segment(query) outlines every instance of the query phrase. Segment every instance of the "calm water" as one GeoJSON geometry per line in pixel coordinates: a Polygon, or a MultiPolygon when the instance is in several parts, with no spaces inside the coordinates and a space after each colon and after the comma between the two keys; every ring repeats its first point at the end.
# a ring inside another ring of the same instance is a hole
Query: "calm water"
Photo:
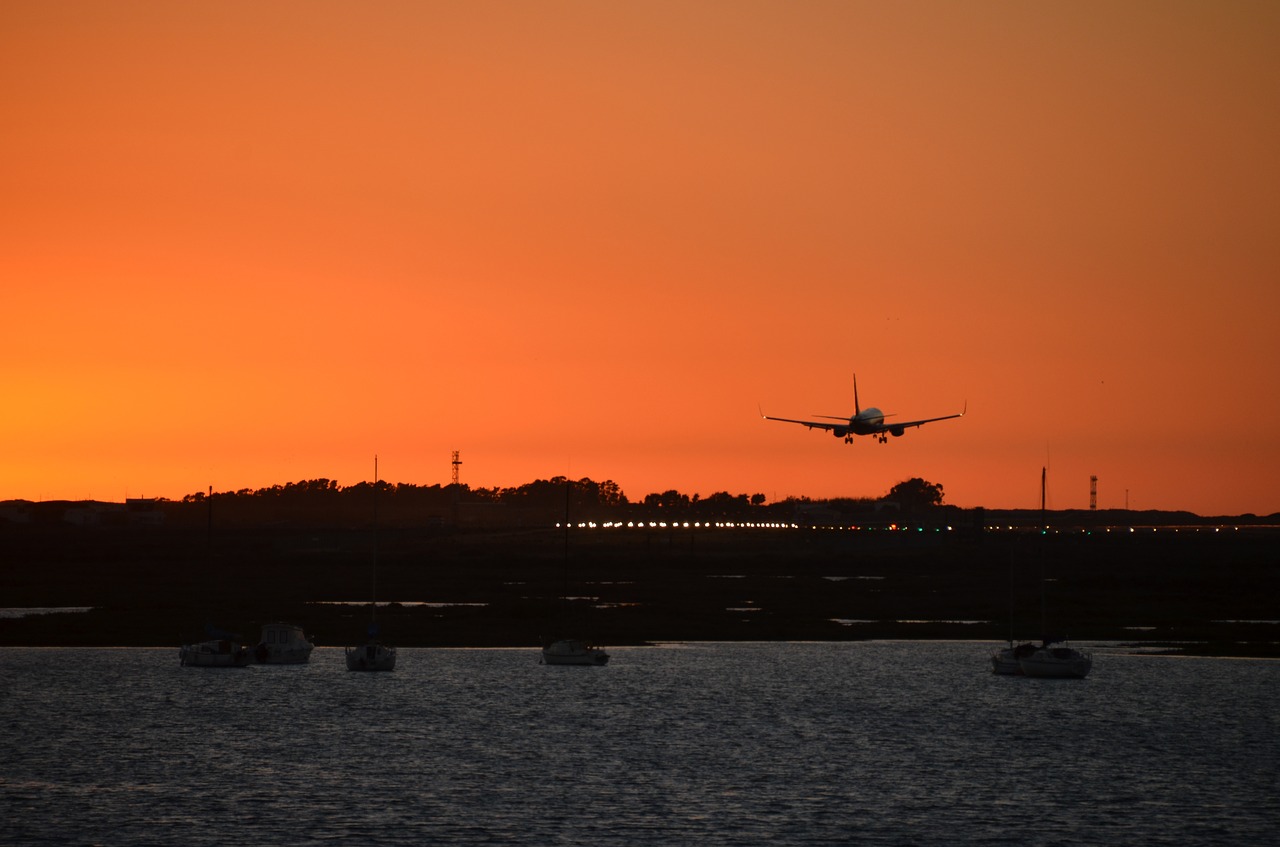
{"type": "Polygon", "coordinates": [[[987,671],[991,644],[874,642],[842,644],[708,644],[618,649],[608,668],[540,667],[535,650],[403,650],[394,674],[348,674],[340,650],[318,648],[308,666],[217,670],[180,667],[175,650],[0,648],[0,844],[203,845],[251,844],[808,845],[1088,844],[1257,845],[1280,840],[1280,662],[1097,655],[1089,680],[1059,681],[995,677],[987,671]]]}

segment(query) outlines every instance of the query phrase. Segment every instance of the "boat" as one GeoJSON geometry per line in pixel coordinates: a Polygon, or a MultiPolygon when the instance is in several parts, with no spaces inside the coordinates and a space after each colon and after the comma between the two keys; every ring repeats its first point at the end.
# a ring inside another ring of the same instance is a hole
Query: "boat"
{"type": "Polygon", "coordinates": [[[362,645],[345,647],[346,666],[349,671],[393,671],[396,663],[396,647],[380,642],[380,626],[376,619],[377,569],[378,560],[377,539],[377,493],[378,481],[377,458],[375,455],[374,468],[373,507],[373,533],[372,580],[370,610],[370,620],[366,631],[368,640],[362,645]]]}
{"type": "Polygon", "coordinates": [[[1028,657],[1038,649],[1034,643],[1026,642],[1015,645],[1011,640],[1008,647],[999,650],[991,656],[993,673],[1005,675],[1022,675],[1020,662],[1022,658],[1028,657]]]}
{"type": "MultiPolygon", "coordinates": [[[[602,666],[608,663],[610,657],[605,649],[582,639],[556,636],[542,638],[540,663],[548,665],[573,666],[602,666]]],[[[572,482],[566,478],[564,541],[563,587],[560,595],[561,619],[567,618],[569,572],[568,571],[569,549],[569,507],[572,482]]],[[[568,628],[560,626],[561,631],[568,628]]]]}
{"type": "MultiPolygon", "coordinates": [[[[1092,655],[1067,646],[1064,639],[1045,636],[1039,646],[1031,642],[1015,644],[1011,633],[1008,647],[999,650],[991,656],[993,674],[1018,675],[1036,678],[1085,678],[1092,668],[1092,655]]],[[[1042,560],[1040,577],[1041,633],[1047,632],[1045,580],[1042,560]]],[[[1042,467],[1041,482],[1041,525],[1044,525],[1047,468],[1042,467]]],[[[1011,558],[1010,571],[1010,621],[1012,630],[1012,588],[1014,571],[1011,558]]]]}
{"type": "Polygon", "coordinates": [[[601,666],[607,664],[610,657],[605,649],[577,639],[560,639],[558,640],[549,640],[543,645],[541,662],[548,665],[590,665],[601,666]]]}
{"type": "Polygon", "coordinates": [[[245,667],[252,663],[253,655],[248,649],[237,642],[229,639],[213,639],[180,646],[180,665],[198,667],[245,667]]]}
{"type": "Polygon", "coordinates": [[[1014,625],[1014,607],[1013,590],[1015,570],[1012,551],[1010,557],[1009,576],[1010,633],[1007,647],[998,650],[991,655],[992,672],[1001,675],[1021,675],[1020,659],[1033,653],[1037,646],[1030,642],[1016,643],[1013,635],[1014,625]]]}
{"type": "Polygon", "coordinates": [[[347,670],[352,671],[394,671],[396,660],[396,647],[381,643],[378,638],[379,630],[377,623],[371,621],[368,630],[368,639],[364,644],[353,647],[346,647],[345,652],[347,670]]]}
{"type": "Polygon", "coordinates": [[[1092,662],[1091,654],[1076,649],[1057,639],[1045,639],[1042,645],[1029,655],[1017,660],[1023,676],[1037,678],[1084,679],[1091,670],[1092,662]],[[1053,646],[1059,643],[1063,646],[1053,646]]]}
{"type": "Polygon", "coordinates": [[[302,627],[283,623],[270,623],[262,625],[260,641],[253,650],[253,657],[259,664],[306,664],[315,645],[307,640],[302,627]]]}

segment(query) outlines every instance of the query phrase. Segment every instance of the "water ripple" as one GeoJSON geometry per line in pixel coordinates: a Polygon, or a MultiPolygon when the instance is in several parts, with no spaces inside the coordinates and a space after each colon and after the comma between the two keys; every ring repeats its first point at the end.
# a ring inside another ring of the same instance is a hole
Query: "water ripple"
{"type": "Polygon", "coordinates": [[[222,670],[178,667],[176,651],[0,648],[0,790],[0,844],[560,845],[819,844],[1021,845],[1266,843],[1277,836],[1280,716],[1274,701],[1280,662],[1106,656],[1084,682],[1001,678],[987,672],[988,644],[875,642],[844,644],[702,644],[618,649],[605,669],[538,666],[535,650],[403,650],[394,674],[347,674],[340,650],[316,649],[310,665],[222,670]]]}

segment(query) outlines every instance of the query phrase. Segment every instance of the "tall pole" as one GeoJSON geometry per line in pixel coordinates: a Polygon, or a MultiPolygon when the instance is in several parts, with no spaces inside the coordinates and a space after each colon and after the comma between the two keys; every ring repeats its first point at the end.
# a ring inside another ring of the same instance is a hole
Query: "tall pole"
{"type": "Polygon", "coordinates": [[[1040,508],[1042,521],[1040,522],[1043,524],[1045,515],[1046,505],[1046,478],[1047,468],[1042,467],[1041,490],[1041,495],[1040,508]]]}
{"type": "MultiPolygon", "coordinates": [[[[566,475],[565,484],[565,504],[564,551],[562,571],[561,605],[561,627],[570,627],[570,621],[572,606],[569,600],[570,578],[569,568],[570,554],[570,531],[571,497],[574,483],[566,475]]],[[[576,613],[571,624],[575,628],[581,625],[576,613]]],[[[567,637],[568,630],[562,630],[560,637],[567,637]]]]}
{"type": "MultiPolygon", "coordinates": [[[[1047,620],[1045,590],[1044,540],[1042,538],[1040,554],[1041,578],[1041,609],[1042,615],[1041,636],[1047,643],[1047,620]]],[[[1043,534],[1045,526],[1045,497],[1047,468],[1042,466],[1041,493],[1041,525],[1043,534]]]]}

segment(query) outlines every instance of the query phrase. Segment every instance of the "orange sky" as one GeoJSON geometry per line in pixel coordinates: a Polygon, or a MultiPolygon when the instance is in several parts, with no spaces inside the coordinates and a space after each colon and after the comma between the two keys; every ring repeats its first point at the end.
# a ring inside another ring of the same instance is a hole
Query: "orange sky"
{"type": "Polygon", "coordinates": [[[373,454],[391,482],[448,483],[451,450],[462,451],[462,481],[479,488],[561,475],[615,480],[632,500],[656,490],[870,497],[913,475],[944,485],[948,503],[998,508],[1038,506],[1040,467],[1049,461],[1051,508],[1087,508],[1091,473],[1104,507],[1187,509],[1206,515],[1280,512],[1280,3],[1267,2],[508,2],[6,2],[0,5],[0,397],[0,499],[171,497],[325,477],[350,485],[371,476],[373,454]],[[855,370],[863,402],[910,419],[970,410],[881,445],[866,437],[853,444],[758,416],[850,413],[855,370]]]}

